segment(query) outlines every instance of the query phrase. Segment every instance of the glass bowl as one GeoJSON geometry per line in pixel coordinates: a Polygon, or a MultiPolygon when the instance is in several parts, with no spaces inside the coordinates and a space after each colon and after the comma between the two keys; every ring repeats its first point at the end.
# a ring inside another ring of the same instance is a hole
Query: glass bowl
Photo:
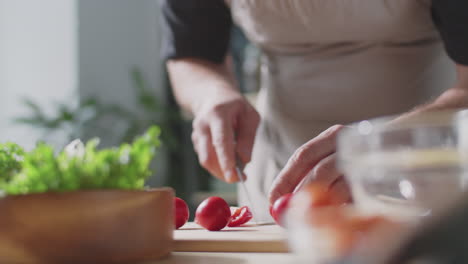
{"type": "Polygon", "coordinates": [[[466,189],[468,179],[468,111],[438,112],[423,114],[403,119],[388,117],[362,121],[345,128],[339,133],[337,147],[338,165],[351,188],[355,207],[364,213],[385,215],[400,220],[417,220],[423,217],[431,215],[433,211],[454,199],[466,189]]]}
{"type": "Polygon", "coordinates": [[[468,111],[454,111],[423,114],[404,119],[393,116],[362,121],[351,125],[340,131],[337,144],[338,165],[350,186],[354,200],[351,205],[316,207],[310,205],[315,198],[310,185],[303,188],[292,197],[286,217],[288,244],[297,257],[297,263],[326,263],[346,259],[354,254],[365,256],[379,256],[381,250],[395,248],[404,236],[439,209],[443,209],[462,194],[468,185],[468,111]]]}
{"type": "Polygon", "coordinates": [[[355,263],[345,261],[358,251],[360,256],[370,257],[379,250],[373,245],[381,245],[381,238],[385,237],[385,247],[390,248],[399,236],[407,231],[408,226],[406,222],[397,221],[378,214],[363,214],[351,204],[336,205],[319,205],[313,202],[317,196],[316,188],[311,188],[315,183],[311,183],[294,194],[289,204],[289,208],[285,217],[288,234],[288,244],[297,259],[296,263],[355,263]]]}

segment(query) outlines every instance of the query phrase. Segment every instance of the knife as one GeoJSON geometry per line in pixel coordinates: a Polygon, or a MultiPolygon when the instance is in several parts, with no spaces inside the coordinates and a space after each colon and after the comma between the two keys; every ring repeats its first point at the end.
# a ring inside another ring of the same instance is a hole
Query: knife
{"type": "Polygon", "coordinates": [[[236,156],[236,166],[235,168],[240,181],[239,184],[247,199],[248,205],[250,208],[252,212],[252,219],[255,224],[257,223],[255,216],[257,215],[255,211],[254,205],[252,202],[251,198],[247,189],[245,183],[246,178],[244,173],[243,172],[245,166],[237,154],[236,156]]]}

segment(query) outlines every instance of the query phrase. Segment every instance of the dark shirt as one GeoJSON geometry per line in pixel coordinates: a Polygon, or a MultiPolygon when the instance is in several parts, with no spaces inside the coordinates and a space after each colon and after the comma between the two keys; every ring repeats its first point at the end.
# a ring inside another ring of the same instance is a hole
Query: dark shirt
{"type": "MultiPolygon", "coordinates": [[[[164,58],[169,59],[187,57],[191,57],[202,58],[219,64],[223,61],[228,49],[229,43],[230,30],[233,23],[229,9],[226,5],[223,0],[162,0],[163,22],[163,29],[164,35],[163,50],[164,58]]],[[[468,65],[468,0],[432,0],[432,16],[435,24],[439,31],[448,54],[454,61],[460,64],[468,65]]]]}

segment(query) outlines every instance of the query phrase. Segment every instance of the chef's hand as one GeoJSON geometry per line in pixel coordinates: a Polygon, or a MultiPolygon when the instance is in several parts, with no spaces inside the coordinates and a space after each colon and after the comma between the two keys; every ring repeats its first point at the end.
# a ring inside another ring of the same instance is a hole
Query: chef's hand
{"type": "Polygon", "coordinates": [[[195,118],[193,124],[192,140],[199,159],[200,164],[214,176],[229,183],[235,182],[239,180],[235,169],[235,155],[237,154],[244,164],[250,161],[253,146],[257,128],[259,124],[260,118],[259,114],[250,104],[238,91],[230,90],[224,90],[224,92],[210,95],[209,98],[200,105],[195,113],[195,118]]]}
{"type": "Polygon", "coordinates": [[[334,125],[296,150],[274,182],[271,190],[269,199],[271,204],[284,194],[295,192],[308,183],[313,181],[317,181],[326,184],[331,192],[344,202],[350,200],[350,193],[342,175],[335,166],[336,154],[335,156],[336,142],[338,131],[344,127],[340,125],[334,125]]]}

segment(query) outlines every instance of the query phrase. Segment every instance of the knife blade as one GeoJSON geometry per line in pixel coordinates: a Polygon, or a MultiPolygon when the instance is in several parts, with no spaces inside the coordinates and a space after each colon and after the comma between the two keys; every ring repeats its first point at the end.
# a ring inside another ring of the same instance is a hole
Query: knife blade
{"type": "Polygon", "coordinates": [[[253,204],[249,193],[245,184],[246,177],[243,171],[245,166],[239,157],[239,156],[236,155],[236,168],[235,168],[240,181],[239,180],[239,184],[247,199],[248,205],[250,208],[252,212],[252,219],[255,224],[257,223],[255,215],[256,216],[257,215],[255,211],[254,204],[253,204]]]}

